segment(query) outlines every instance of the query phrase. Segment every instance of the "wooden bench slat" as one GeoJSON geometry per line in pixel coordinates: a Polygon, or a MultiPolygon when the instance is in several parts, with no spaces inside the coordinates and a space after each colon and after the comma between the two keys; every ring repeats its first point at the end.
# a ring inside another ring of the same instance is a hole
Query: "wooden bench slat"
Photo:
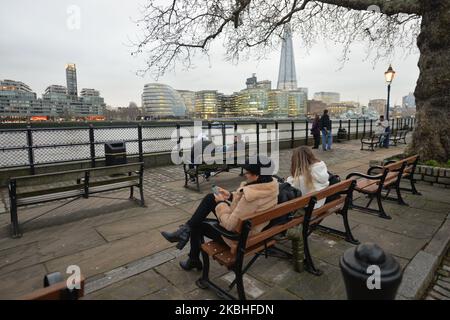
{"type": "Polygon", "coordinates": [[[18,200],[19,199],[33,197],[37,196],[50,194],[68,191],[74,190],[83,189],[83,185],[79,184],[72,184],[74,185],[70,185],[57,187],[46,189],[33,190],[29,191],[29,189],[22,188],[22,190],[18,189],[16,195],[18,200]]]}
{"type": "Polygon", "coordinates": [[[345,201],[345,197],[342,197],[338,199],[325,204],[319,208],[313,210],[313,212],[311,216],[312,219],[320,218],[325,214],[332,214],[342,208],[342,205],[345,201]]]}
{"type": "Polygon", "coordinates": [[[303,223],[305,217],[301,216],[299,217],[293,218],[293,219],[284,224],[278,225],[276,225],[270,228],[271,229],[264,230],[256,234],[249,237],[247,241],[247,246],[253,246],[266,240],[291,228],[303,223]]]}
{"type": "Polygon", "coordinates": [[[80,196],[84,194],[84,190],[76,189],[78,190],[73,190],[69,191],[54,193],[42,195],[30,197],[19,199],[17,199],[17,206],[21,206],[40,203],[53,201],[58,200],[67,199],[67,198],[80,196]]]}
{"type": "MultiPolygon", "coordinates": [[[[226,266],[227,268],[231,268],[235,263],[236,259],[236,254],[232,254],[230,250],[228,250],[217,254],[213,256],[214,259],[219,262],[219,264],[226,266]]],[[[275,245],[276,241],[274,240],[269,240],[266,245],[262,244],[257,245],[252,247],[248,247],[245,252],[245,256],[247,256],[261,251],[274,245],[275,245]]]]}
{"type": "Polygon", "coordinates": [[[253,226],[256,226],[261,224],[272,220],[302,208],[306,207],[309,203],[311,196],[304,196],[288,201],[282,203],[278,205],[274,208],[267,210],[263,212],[255,213],[253,215],[247,216],[242,220],[250,220],[253,226]]]}
{"type": "Polygon", "coordinates": [[[106,191],[111,190],[116,190],[120,188],[124,188],[134,186],[138,186],[139,184],[138,182],[132,181],[123,181],[125,182],[120,182],[118,183],[101,185],[89,188],[89,194],[92,194],[106,191]]]}
{"type": "Polygon", "coordinates": [[[206,252],[209,256],[213,256],[217,254],[225,251],[231,249],[225,244],[224,244],[214,241],[210,241],[206,243],[203,243],[201,246],[202,250],[206,252]]]}

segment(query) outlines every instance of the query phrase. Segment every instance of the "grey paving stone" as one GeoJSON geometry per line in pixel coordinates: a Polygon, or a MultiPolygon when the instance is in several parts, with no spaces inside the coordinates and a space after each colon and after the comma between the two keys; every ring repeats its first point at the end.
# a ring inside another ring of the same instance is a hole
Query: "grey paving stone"
{"type": "Polygon", "coordinates": [[[321,300],[338,299],[336,300],[346,299],[345,288],[340,270],[336,267],[326,263],[319,261],[315,265],[324,273],[320,276],[316,276],[306,272],[301,273],[297,279],[292,279],[292,283],[286,288],[288,291],[301,298],[307,300],[321,300]]]}
{"type": "Polygon", "coordinates": [[[377,244],[386,251],[397,256],[407,259],[412,259],[419,250],[427,243],[428,239],[415,239],[396,233],[367,225],[360,224],[359,226],[355,228],[353,232],[355,237],[362,242],[372,242],[377,244]]]}

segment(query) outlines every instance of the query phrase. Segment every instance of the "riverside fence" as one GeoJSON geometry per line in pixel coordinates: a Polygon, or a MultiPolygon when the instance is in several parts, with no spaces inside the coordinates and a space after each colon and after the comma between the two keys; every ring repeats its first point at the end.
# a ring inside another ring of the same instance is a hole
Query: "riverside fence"
{"type": "MultiPolygon", "coordinates": [[[[191,146],[194,135],[194,121],[184,122],[137,123],[117,126],[93,126],[41,128],[0,129],[0,169],[28,167],[30,174],[35,174],[35,167],[79,161],[88,161],[93,168],[97,162],[105,159],[104,148],[105,143],[116,142],[125,142],[127,155],[137,157],[141,162],[145,154],[168,153],[175,149],[186,149],[191,146]],[[188,140],[182,133],[189,132],[188,140]]],[[[276,129],[279,141],[294,147],[295,141],[303,140],[305,144],[312,142],[311,130],[311,122],[307,120],[258,120],[253,121],[240,121],[202,122],[202,130],[218,146],[232,143],[234,135],[239,133],[258,150],[261,143],[268,142],[266,133],[276,129]]],[[[333,120],[333,136],[337,137],[338,129],[345,129],[347,134],[346,139],[358,139],[373,132],[376,120],[371,120],[351,119],[353,120],[333,120]]],[[[415,124],[415,118],[399,118],[390,120],[392,132],[406,127],[413,128],[415,124]]]]}

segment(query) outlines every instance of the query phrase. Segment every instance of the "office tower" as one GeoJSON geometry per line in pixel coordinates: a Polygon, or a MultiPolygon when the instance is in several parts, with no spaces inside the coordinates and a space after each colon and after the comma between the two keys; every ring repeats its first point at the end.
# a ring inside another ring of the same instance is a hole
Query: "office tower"
{"type": "Polygon", "coordinates": [[[406,96],[403,97],[402,102],[402,107],[405,108],[416,108],[416,105],[414,93],[411,92],[406,96]]]}
{"type": "Polygon", "coordinates": [[[255,116],[259,117],[263,116],[267,113],[268,107],[268,90],[261,88],[253,87],[255,88],[251,88],[242,90],[238,93],[237,100],[237,116],[255,116]]]}
{"type": "Polygon", "coordinates": [[[295,60],[293,47],[292,34],[289,24],[285,25],[284,34],[282,42],[282,47],[280,59],[279,72],[277,90],[293,90],[297,89],[297,81],[295,65],[295,60]]]}
{"type": "Polygon", "coordinates": [[[219,114],[220,94],[217,90],[205,90],[196,92],[195,113],[198,118],[204,119],[217,118],[219,114]]]}
{"type": "Polygon", "coordinates": [[[163,84],[155,83],[145,84],[142,96],[142,104],[144,115],[157,118],[172,117],[185,117],[186,113],[186,107],[180,94],[170,86],[163,84]]]}
{"type": "Polygon", "coordinates": [[[76,65],[74,64],[67,64],[66,67],[66,72],[67,92],[68,96],[73,100],[77,100],[78,95],[77,86],[77,82],[76,65]]]}

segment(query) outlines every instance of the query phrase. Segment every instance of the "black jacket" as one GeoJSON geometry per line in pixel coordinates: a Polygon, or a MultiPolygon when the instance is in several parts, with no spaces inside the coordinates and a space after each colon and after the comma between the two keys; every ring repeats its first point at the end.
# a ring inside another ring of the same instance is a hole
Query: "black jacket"
{"type": "Polygon", "coordinates": [[[324,115],[320,118],[320,122],[319,125],[321,130],[325,128],[329,130],[330,132],[332,129],[332,123],[329,117],[329,115],[324,115]]]}

